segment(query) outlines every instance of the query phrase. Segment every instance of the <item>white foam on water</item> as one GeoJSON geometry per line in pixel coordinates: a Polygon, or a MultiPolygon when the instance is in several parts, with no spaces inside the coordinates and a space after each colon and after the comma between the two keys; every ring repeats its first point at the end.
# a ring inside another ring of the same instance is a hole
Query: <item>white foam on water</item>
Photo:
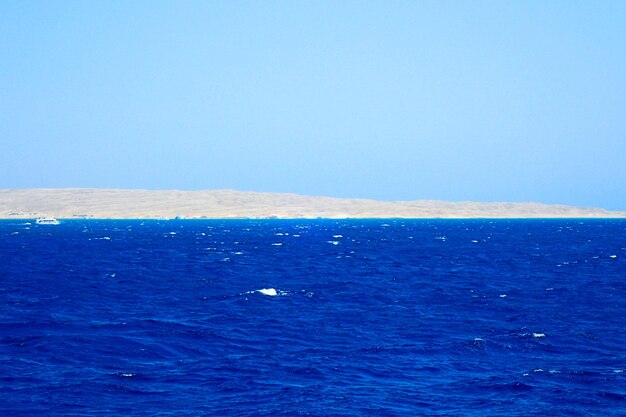
{"type": "Polygon", "coordinates": [[[543,333],[532,333],[532,336],[535,338],[544,338],[545,336],[545,334],[543,333]]]}
{"type": "Polygon", "coordinates": [[[232,253],[234,254],[237,255],[241,255],[244,253],[240,251],[236,252],[232,253]]]}
{"type": "Polygon", "coordinates": [[[613,258],[613,259],[618,257],[616,256],[618,255],[610,255],[609,258],[613,258]]]}
{"type": "Polygon", "coordinates": [[[507,296],[507,294],[501,294],[500,293],[499,298],[506,298],[507,296]]]}
{"type": "Polygon", "coordinates": [[[328,241],[326,242],[334,245],[337,245],[341,242],[337,241],[328,241]]]}
{"type": "Polygon", "coordinates": [[[478,243],[478,240],[472,240],[472,243],[478,243]]]}
{"type": "Polygon", "coordinates": [[[282,243],[273,243],[270,245],[275,246],[281,246],[284,244],[282,243]]]}
{"type": "Polygon", "coordinates": [[[16,231],[17,232],[12,232],[11,235],[17,235],[20,233],[16,231]]]}
{"type": "MultiPolygon", "coordinates": [[[[271,297],[282,296],[290,295],[291,293],[287,291],[278,290],[274,288],[263,288],[257,290],[249,291],[238,294],[241,295],[248,295],[256,293],[271,297]]],[[[313,292],[309,293],[305,291],[304,292],[300,292],[308,297],[313,297],[313,292]]]]}
{"type": "Polygon", "coordinates": [[[121,373],[120,376],[125,377],[133,377],[137,375],[134,373],[121,373]]]}
{"type": "Polygon", "coordinates": [[[256,290],[261,294],[269,296],[277,296],[278,294],[277,290],[273,288],[264,288],[262,289],[256,290]]]}
{"type": "Polygon", "coordinates": [[[344,237],[340,234],[336,234],[338,235],[333,235],[333,238],[340,238],[344,237]]]}
{"type": "Polygon", "coordinates": [[[548,287],[550,288],[546,288],[545,291],[552,291],[555,289],[552,287],[548,287]]]}
{"type": "Polygon", "coordinates": [[[167,234],[172,235],[176,235],[176,232],[170,232],[167,234]]]}

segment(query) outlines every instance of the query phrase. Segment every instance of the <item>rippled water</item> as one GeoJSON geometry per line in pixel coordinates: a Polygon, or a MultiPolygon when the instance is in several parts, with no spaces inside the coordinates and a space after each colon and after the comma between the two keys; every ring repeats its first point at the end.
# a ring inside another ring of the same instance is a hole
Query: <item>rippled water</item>
{"type": "Polygon", "coordinates": [[[626,220],[344,220],[121,221],[67,220],[58,225],[37,225],[14,221],[0,221],[0,415],[49,415],[390,416],[588,416],[626,416],[626,220]]]}

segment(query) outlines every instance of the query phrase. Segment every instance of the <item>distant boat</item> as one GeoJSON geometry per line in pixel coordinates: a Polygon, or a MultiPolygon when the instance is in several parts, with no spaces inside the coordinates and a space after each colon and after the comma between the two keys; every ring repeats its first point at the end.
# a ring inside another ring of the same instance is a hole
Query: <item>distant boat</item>
{"type": "Polygon", "coordinates": [[[61,223],[56,219],[51,217],[50,217],[41,217],[36,219],[36,224],[47,225],[57,225],[61,223]]]}

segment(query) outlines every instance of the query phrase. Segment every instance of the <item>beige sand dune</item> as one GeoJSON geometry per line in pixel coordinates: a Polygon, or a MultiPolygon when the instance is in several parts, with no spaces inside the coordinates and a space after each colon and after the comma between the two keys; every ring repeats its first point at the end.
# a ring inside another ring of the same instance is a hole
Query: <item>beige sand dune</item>
{"type": "Polygon", "coordinates": [[[172,218],[177,216],[188,218],[342,218],[626,218],[626,213],[599,209],[535,203],[500,203],[454,202],[423,200],[400,202],[388,202],[364,199],[346,199],[278,193],[245,192],[228,190],[179,191],[175,190],[68,189],[0,189],[0,218],[33,218],[41,216],[50,216],[60,218],[172,218]]]}

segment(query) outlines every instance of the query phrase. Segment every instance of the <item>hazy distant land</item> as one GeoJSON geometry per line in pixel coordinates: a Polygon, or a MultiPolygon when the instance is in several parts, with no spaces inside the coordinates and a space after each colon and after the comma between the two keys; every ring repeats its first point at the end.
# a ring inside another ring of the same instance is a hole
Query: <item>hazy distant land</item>
{"type": "Polygon", "coordinates": [[[78,189],[0,189],[0,218],[35,218],[41,216],[50,216],[58,218],[172,218],[176,217],[193,218],[392,218],[626,218],[626,212],[600,209],[533,203],[506,203],[452,202],[425,200],[388,202],[365,199],[346,199],[278,193],[244,192],[228,190],[179,191],[173,190],[78,189]]]}

